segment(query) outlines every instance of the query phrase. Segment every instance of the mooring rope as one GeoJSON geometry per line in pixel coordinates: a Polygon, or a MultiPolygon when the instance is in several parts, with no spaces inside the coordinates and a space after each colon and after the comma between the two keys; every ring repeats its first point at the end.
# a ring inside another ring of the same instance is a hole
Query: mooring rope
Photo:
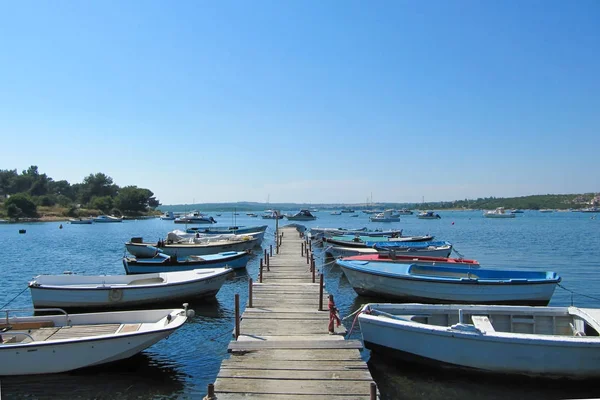
{"type": "Polygon", "coordinates": [[[575,305],[574,304],[574,296],[575,294],[581,296],[598,301],[600,301],[600,298],[579,293],[567,288],[561,284],[559,283],[558,282],[557,286],[571,293],[571,306],[575,305]]]}
{"type": "Polygon", "coordinates": [[[3,309],[11,303],[18,297],[23,293],[30,287],[28,286],[26,286],[21,292],[14,297],[8,302],[1,307],[0,308],[1,309],[3,309]]]}

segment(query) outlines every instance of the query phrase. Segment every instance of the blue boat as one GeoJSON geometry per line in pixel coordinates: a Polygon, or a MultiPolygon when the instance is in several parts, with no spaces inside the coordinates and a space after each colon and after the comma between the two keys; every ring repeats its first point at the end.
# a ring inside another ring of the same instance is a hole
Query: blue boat
{"type": "Polygon", "coordinates": [[[501,270],[410,264],[403,264],[383,262],[351,261],[342,259],[335,262],[341,267],[353,288],[358,294],[396,300],[406,302],[435,303],[492,304],[507,304],[544,306],[548,304],[561,277],[556,273],[549,271],[501,270]]]}
{"type": "Polygon", "coordinates": [[[185,233],[192,233],[213,234],[217,235],[224,234],[245,234],[250,233],[263,232],[267,229],[267,225],[260,226],[220,226],[198,227],[187,228],[185,233]]]}
{"type": "Polygon", "coordinates": [[[127,274],[139,274],[163,272],[172,272],[185,271],[203,268],[216,268],[229,267],[233,269],[245,268],[251,254],[250,252],[227,252],[198,256],[190,256],[179,258],[165,254],[156,249],[157,253],[153,258],[123,257],[123,264],[127,274]]]}

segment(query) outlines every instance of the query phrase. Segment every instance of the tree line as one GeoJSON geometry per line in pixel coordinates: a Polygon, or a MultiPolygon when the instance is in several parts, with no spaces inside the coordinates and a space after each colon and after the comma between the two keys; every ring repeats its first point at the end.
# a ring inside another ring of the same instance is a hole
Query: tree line
{"type": "Polygon", "coordinates": [[[124,215],[140,215],[159,206],[160,202],[154,197],[154,193],[148,189],[131,186],[120,187],[114,183],[112,178],[103,173],[91,174],[84,178],[82,183],[71,184],[65,180],[54,180],[44,173],[40,173],[37,166],[31,166],[19,174],[16,169],[12,170],[0,170],[0,201],[7,216],[12,219],[25,218],[39,218],[37,207],[48,207],[59,206],[68,209],[67,215],[76,217],[78,208],[99,210],[105,214],[124,215]]]}

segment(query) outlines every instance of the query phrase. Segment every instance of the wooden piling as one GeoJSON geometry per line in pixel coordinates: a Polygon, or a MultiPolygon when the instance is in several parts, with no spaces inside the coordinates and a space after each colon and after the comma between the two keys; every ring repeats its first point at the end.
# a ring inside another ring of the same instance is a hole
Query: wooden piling
{"type": "Polygon", "coordinates": [[[314,256],[315,255],[311,254],[311,260],[312,278],[312,283],[316,283],[315,282],[316,266],[315,265],[314,256]]]}
{"type": "Polygon", "coordinates": [[[301,256],[304,257],[304,242],[302,242],[301,245],[301,256]]]}
{"type": "Polygon", "coordinates": [[[270,271],[270,257],[268,253],[266,255],[266,263],[267,271],[270,271]]]}
{"type": "Polygon", "coordinates": [[[263,283],[263,260],[261,257],[260,261],[259,276],[259,283],[263,283]]]}
{"type": "Polygon", "coordinates": [[[370,385],[370,400],[376,400],[377,398],[377,387],[375,383],[376,382],[371,382],[370,385]]]}
{"type": "Polygon", "coordinates": [[[248,285],[248,307],[251,308],[253,307],[253,279],[251,278],[249,278],[248,285]]]}
{"type": "Polygon", "coordinates": [[[271,245],[268,247],[270,248],[269,255],[271,258],[273,255],[273,246],[271,245]]]}
{"type": "Polygon", "coordinates": [[[239,298],[239,294],[235,294],[235,339],[237,340],[240,335],[240,315],[239,298]]]}
{"type": "Polygon", "coordinates": [[[324,278],[323,273],[320,274],[319,293],[319,311],[323,311],[323,304],[324,284],[324,278]]]}

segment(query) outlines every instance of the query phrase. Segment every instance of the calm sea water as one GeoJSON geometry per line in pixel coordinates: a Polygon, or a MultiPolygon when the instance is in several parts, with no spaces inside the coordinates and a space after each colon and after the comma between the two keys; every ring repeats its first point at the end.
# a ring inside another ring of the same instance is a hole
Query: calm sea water
{"type": "MultiPolygon", "coordinates": [[[[600,219],[592,219],[590,214],[564,212],[547,214],[531,211],[512,219],[486,219],[478,212],[441,211],[441,220],[420,220],[414,216],[404,216],[399,223],[370,223],[366,214],[333,216],[326,212],[318,212],[316,221],[303,223],[308,227],[315,226],[326,227],[403,229],[405,234],[434,234],[438,240],[449,240],[463,256],[479,260],[482,266],[493,268],[523,268],[557,271],[563,278],[562,284],[577,294],[558,288],[549,305],[564,306],[600,307],[600,232],[600,219]]],[[[0,379],[2,399],[201,399],[206,393],[206,386],[215,380],[222,360],[228,356],[226,349],[233,329],[234,295],[239,292],[241,305],[247,304],[247,278],[257,278],[259,255],[249,261],[248,268],[226,283],[213,301],[192,305],[197,315],[170,337],[129,360],[70,373],[28,377],[4,377],[0,379]]],[[[28,281],[37,274],[60,274],[67,270],[82,274],[124,274],[121,259],[125,252],[124,242],[135,235],[153,241],[163,237],[169,231],[183,226],[157,219],[109,224],[77,225],[50,223],[0,225],[2,289],[0,293],[0,307],[25,289],[28,281]],[[18,229],[27,229],[26,235],[18,234],[18,229]]],[[[462,372],[435,369],[373,357],[366,350],[362,353],[385,399],[462,399],[569,398],[600,397],[600,384],[592,381],[577,382],[519,379],[466,374],[462,372]]],[[[334,294],[342,316],[348,315],[370,300],[357,296],[339,268],[334,265],[324,265],[323,270],[328,291],[334,294]]],[[[235,218],[224,213],[218,225],[270,225],[262,248],[273,244],[274,221],[240,215],[235,218]]],[[[32,302],[26,289],[6,308],[30,308],[32,302]]],[[[321,248],[315,247],[319,266],[324,264],[321,248]]],[[[352,331],[352,338],[361,339],[358,323],[352,331]]],[[[349,318],[345,323],[350,330],[352,322],[349,318]]]]}

